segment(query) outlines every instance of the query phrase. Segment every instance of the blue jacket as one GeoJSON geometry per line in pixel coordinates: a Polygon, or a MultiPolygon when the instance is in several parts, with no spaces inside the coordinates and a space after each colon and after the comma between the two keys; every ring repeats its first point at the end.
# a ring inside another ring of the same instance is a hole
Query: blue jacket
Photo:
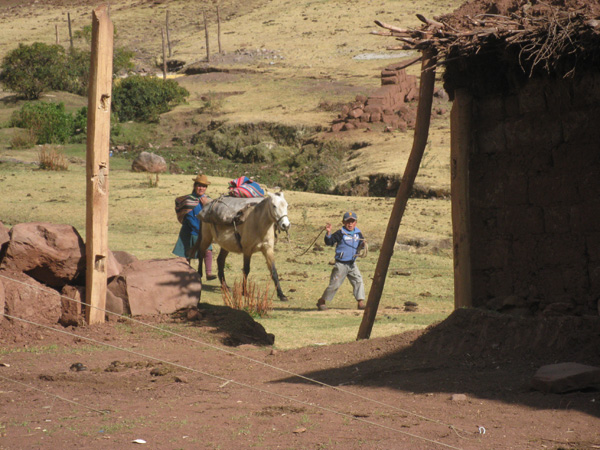
{"type": "MultiPolygon", "coordinates": [[[[203,209],[203,205],[200,201],[197,206],[196,206],[190,211],[186,214],[183,221],[183,225],[188,227],[190,231],[191,235],[195,236],[199,235],[201,223],[199,219],[197,218],[197,214],[203,209]]],[[[205,197],[206,195],[201,196],[205,197]]]]}
{"type": "Polygon", "coordinates": [[[352,232],[344,228],[342,228],[329,236],[325,235],[325,244],[329,246],[336,245],[335,260],[344,263],[351,263],[355,261],[358,252],[363,246],[364,238],[360,230],[356,227],[352,232]]]}

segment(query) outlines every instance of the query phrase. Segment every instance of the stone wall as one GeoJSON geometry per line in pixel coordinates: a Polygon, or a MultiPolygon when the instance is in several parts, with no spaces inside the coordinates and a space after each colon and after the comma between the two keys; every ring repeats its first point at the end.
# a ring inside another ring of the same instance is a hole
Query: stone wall
{"type": "Polygon", "coordinates": [[[552,314],[598,314],[600,293],[600,122],[600,74],[589,74],[576,80],[540,80],[531,82],[514,96],[475,99],[473,111],[473,147],[470,159],[471,252],[474,305],[521,314],[537,313],[552,314]]]}
{"type": "Polygon", "coordinates": [[[334,132],[368,127],[370,123],[383,123],[395,129],[405,130],[414,127],[416,115],[414,108],[406,104],[418,99],[418,89],[417,78],[412,75],[407,75],[404,69],[399,69],[397,64],[384,69],[381,74],[381,87],[368,97],[360,95],[356,97],[355,101],[344,106],[337,119],[331,127],[334,132]]]}

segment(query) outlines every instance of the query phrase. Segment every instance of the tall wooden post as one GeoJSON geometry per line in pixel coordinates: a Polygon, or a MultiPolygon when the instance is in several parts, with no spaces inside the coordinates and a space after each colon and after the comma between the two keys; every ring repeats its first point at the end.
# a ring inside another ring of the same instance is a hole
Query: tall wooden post
{"type": "Polygon", "coordinates": [[[172,56],[172,51],[170,37],[169,23],[169,19],[170,15],[169,10],[167,10],[166,15],[166,33],[168,52],[168,57],[171,58],[172,56]]]}
{"type": "Polygon", "coordinates": [[[434,50],[428,49],[423,54],[419,95],[419,99],[413,145],[394,204],[376,267],[366,306],[359,330],[357,340],[369,338],[371,333],[384,286],[398,231],[405,208],[416,177],[427,142],[431,114],[435,77],[436,54],[434,50]]]}
{"type": "Polygon", "coordinates": [[[55,37],[56,43],[58,46],[60,43],[58,27],[58,24],[55,24],[55,33],[56,39],[55,37]]]}
{"type": "Polygon", "coordinates": [[[453,242],[454,276],[454,299],[455,309],[463,307],[472,307],[471,251],[469,176],[469,163],[471,143],[472,98],[465,89],[460,89],[455,92],[455,97],[451,112],[451,187],[452,209],[453,242]]]}
{"type": "Polygon", "coordinates": [[[70,48],[72,49],[74,45],[73,44],[72,28],[70,12],[68,12],[68,25],[70,44],[70,48]]]}
{"type": "Polygon", "coordinates": [[[203,11],[204,24],[205,30],[206,52],[207,56],[207,62],[210,63],[210,52],[209,41],[208,26],[207,22],[206,11],[203,11]]]}
{"type": "Polygon", "coordinates": [[[86,184],[86,318],[89,324],[104,322],[107,284],[108,228],[109,162],[110,121],[112,86],[113,44],[113,25],[109,17],[108,5],[104,4],[94,10],[92,16],[92,40],[90,74],[88,97],[86,184]]]}
{"type": "Polygon", "coordinates": [[[221,39],[221,28],[220,13],[220,9],[219,4],[216,5],[217,25],[218,45],[218,50],[219,54],[222,54],[221,39]]]}

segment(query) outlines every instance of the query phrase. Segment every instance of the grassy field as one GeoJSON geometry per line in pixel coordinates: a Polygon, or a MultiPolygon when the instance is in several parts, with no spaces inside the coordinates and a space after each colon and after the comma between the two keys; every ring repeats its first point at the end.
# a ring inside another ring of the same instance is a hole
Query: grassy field
{"type": "MultiPolygon", "coordinates": [[[[189,103],[163,116],[158,125],[123,124],[124,134],[114,141],[136,142],[140,146],[169,146],[174,136],[190,136],[209,116],[197,112],[206,93],[225,93],[217,118],[232,123],[268,121],[300,126],[327,126],[338,113],[317,108],[320,102],[341,103],[353,100],[357,94],[367,94],[380,85],[379,74],[383,67],[400,59],[355,59],[362,54],[386,55],[394,40],[370,35],[375,18],[401,26],[418,26],[417,12],[430,17],[456,8],[458,1],[370,1],[319,0],[299,2],[276,0],[247,2],[222,1],[224,55],[215,58],[214,67],[244,69],[243,73],[222,72],[219,76],[197,75],[176,78],[191,92],[189,103]],[[247,60],[236,62],[245,52],[251,55],[247,60]]],[[[316,312],[315,303],[328,282],[333,249],[303,252],[329,221],[338,227],[344,210],[355,209],[371,250],[359,263],[368,291],[394,199],[358,197],[339,197],[299,192],[286,192],[292,226],[288,240],[284,235],[277,244],[276,257],[283,287],[291,299],[289,303],[274,302],[275,309],[268,318],[258,319],[276,338],[276,348],[287,348],[355,340],[360,320],[348,282],[341,288],[329,312],[316,312]]],[[[430,324],[447,316],[453,307],[450,200],[410,200],[404,217],[372,336],[388,335],[430,324]],[[417,312],[404,312],[404,302],[410,300],[419,303],[417,312]]],[[[15,158],[23,163],[0,162],[0,220],[9,227],[19,222],[40,221],[72,224],[85,239],[85,145],[66,145],[63,150],[71,160],[68,172],[42,172],[26,162],[36,161],[38,149],[11,150],[10,139],[21,130],[0,127],[0,159],[15,158]]],[[[173,212],[174,198],[191,190],[190,175],[162,174],[157,187],[152,187],[148,175],[129,172],[130,160],[115,156],[111,161],[110,183],[109,248],[127,251],[141,259],[170,257],[180,227],[173,212]]],[[[112,1],[110,13],[118,31],[117,44],[136,50],[136,64],[153,72],[160,47],[159,25],[163,23],[166,10],[170,10],[174,57],[192,63],[206,58],[199,11],[190,10],[189,1],[148,2],[112,1]]],[[[28,5],[11,10],[0,6],[0,58],[19,43],[54,42],[54,25],[59,23],[62,44],[66,44],[66,14],[70,11],[76,30],[90,23],[91,4],[73,1],[59,8],[28,5]]],[[[347,179],[370,174],[402,174],[412,143],[412,133],[356,132],[337,137],[350,142],[369,142],[340,169],[347,179]]],[[[429,141],[417,182],[434,187],[449,187],[449,127],[447,114],[441,114],[433,121],[429,141]]],[[[87,103],[85,98],[53,92],[44,100],[63,101],[71,112],[87,103]]],[[[21,106],[4,91],[0,105],[0,124],[5,124],[13,111],[21,106]]],[[[259,254],[253,259],[252,276],[261,285],[270,285],[264,262],[259,254]]],[[[241,273],[241,257],[232,254],[228,260],[228,279],[231,285],[241,273]]],[[[201,301],[223,303],[216,281],[208,282],[201,301]]],[[[242,174],[234,173],[216,179],[209,191],[214,197],[225,191],[227,181],[242,174]]],[[[212,21],[209,30],[216,37],[216,27],[212,21]]]]}

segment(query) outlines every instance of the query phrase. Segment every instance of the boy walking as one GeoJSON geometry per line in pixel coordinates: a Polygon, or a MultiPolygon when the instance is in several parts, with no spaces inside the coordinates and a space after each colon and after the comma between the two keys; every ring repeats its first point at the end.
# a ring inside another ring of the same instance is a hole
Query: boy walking
{"type": "Polygon", "coordinates": [[[364,238],[360,230],[356,227],[357,221],[357,216],[352,210],[343,214],[343,227],[331,235],[332,227],[330,223],[326,223],[326,229],[325,244],[329,246],[336,246],[335,259],[335,265],[331,272],[329,285],[323,293],[317,304],[318,310],[323,311],[328,309],[326,302],[330,302],[333,298],[346,277],[347,277],[353,288],[353,293],[357,303],[357,307],[360,311],[365,309],[365,304],[364,300],[365,296],[363,279],[355,259],[364,245],[364,238]]]}

